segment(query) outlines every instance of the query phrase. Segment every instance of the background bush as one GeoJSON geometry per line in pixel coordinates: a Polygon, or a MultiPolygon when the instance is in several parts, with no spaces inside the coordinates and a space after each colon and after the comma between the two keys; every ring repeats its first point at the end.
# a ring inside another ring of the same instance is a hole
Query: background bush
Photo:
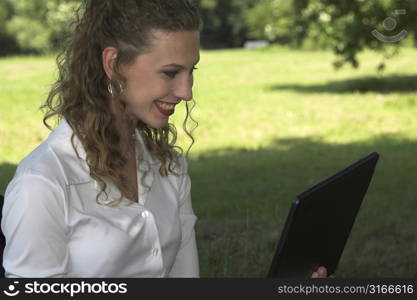
{"type": "Polygon", "coordinates": [[[74,16],[74,10],[79,6],[80,0],[33,0],[29,1],[25,0],[1,0],[0,7],[0,33],[2,33],[0,40],[1,44],[6,46],[3,51],[2,55],[24,53],[44,54],[58,49],[61,43],[69,33],[71,29],[71,23],[74,16]]]}

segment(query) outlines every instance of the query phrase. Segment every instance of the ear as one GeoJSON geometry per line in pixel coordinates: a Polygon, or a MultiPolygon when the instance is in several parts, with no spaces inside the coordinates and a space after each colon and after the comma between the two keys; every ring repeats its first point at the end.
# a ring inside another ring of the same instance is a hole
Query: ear
{"type": "Polygon", "coordinates": [[[113,69],[115,60],[117,57],[118,51],[116,48],[109,46],[104,49],[102,53],[102,61],[103,67],[108,78],[109,79],[111,79],[113,74],[113,69]]]}

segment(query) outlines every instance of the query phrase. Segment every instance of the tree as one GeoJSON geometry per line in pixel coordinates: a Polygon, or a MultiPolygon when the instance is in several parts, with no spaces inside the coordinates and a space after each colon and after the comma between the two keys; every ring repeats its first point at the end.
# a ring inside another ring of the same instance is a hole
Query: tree
{"type": "Polygon", "coordinates": [[[294,40],[295,12],[291,1],[281,0],[260,0],[258,4],[248,11],[246,20],[249,30],[248,37],[255,39],[266,39],[270,42],[274,43],[275,42],[282,44],[291,44],[294,40]]]}
{"type": "MultiPolygon", "coordinates": [[[[417,14],[417,1],[390,0],[380,0],[376,1],[360,0],[303,0],[304,6],[299,13],[299,17],[305,24],[309,37],[321,44],[330,46],[339,58],[335,63],[335,67],[340,67],[346,63],[350,63],[354,68],[358,67],[359,63],[357,59],[357,54],[364,49],[370,49],[381,52],[385,58],[389,58],[398,53],[399,48],[405,40],[406,35],[413,35],[416,40],[417,20],[414,16],[417,14]]],[[[384,61],[377,68],[382,71],[384,67],[384,61]]],[[[292,0],[296,2],[300,2],[300,0],[292,0]]]]}
{"type": "Polygon", "coordinates": [[[242,46],[247,37],[246,13],[259,1],[257,0],[199,0],[198,2],[203,20],[204,26],[202,34],[202,45],[207,48],[224,47],[233,47],[242,46]]]}
{"type": "MultiPolygon", "coordinates": [[[[331,48],[339,57],[334,63],[335,67],[340,67],[346,63],[350,63],[354,67],[358,67],[357,53],[365,49],[371,49],[382,53],[385,59],[389,58],[398,53],[399,48],[405,41],[405,36],[412,36],[416,41],[417,19],[413,16],[417,15],[417,1],[391,0],[260,0],[247,14],[247,24],[250,36],[259,39],[266,38],[272,42],[292,45],[298,48],[307,41],[316,48],[331,48]]],[[[384,69],[384,61],[379,66],[379,71],[384,69]]]]}

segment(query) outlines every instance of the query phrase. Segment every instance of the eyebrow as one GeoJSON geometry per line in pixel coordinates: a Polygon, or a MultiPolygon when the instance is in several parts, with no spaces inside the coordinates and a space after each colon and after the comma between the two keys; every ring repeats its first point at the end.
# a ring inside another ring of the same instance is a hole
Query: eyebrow
{"type": "MultiPolygon", "coordinates": [[[[174,63],[170,63],[172,64],[168,64],[161,67],[176,67],[182,69],[186,69],[186,67],[182,65],[174,63]]],[[[192,65],[194,66],[198,64],[199,60],[198,60],[192,65]]]]}

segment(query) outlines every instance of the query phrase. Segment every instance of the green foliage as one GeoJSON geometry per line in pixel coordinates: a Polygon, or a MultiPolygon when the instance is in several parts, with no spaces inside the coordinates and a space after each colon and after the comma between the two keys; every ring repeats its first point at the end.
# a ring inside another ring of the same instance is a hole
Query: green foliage
{"type": "MultiPolygon", "coordinates": [[[[359,64],[357,54],[364,49],[370,49],[381,52],[386,59],[391,57],[397,53],[399,48],[406,40],[399,37],[393,41],[389,42],[389,38],[405,29],[410,35],[417,30],[417,20],[413,17],[417,12],[417,3],[413,1],[390,0],[378,1],[356,0],[345,1],[329,0],[309,0],[305,8],[300,11],[300,15],[307,25],[309,38],[316,42],[317,47],[331,47],[340,58],[335,62],[335,67],[340,67],[347,62],[356,68],[359,64]],[[387,29],[386,23],[388,17],[394,28],[387,29]],[[377,29],[382,38],[377,38],[372,32],[377,29]],[[395,12],[400,9],[405,9],[404,15],[395,12]]],[[[379,64],[379,71],[384,68],[383,62],[379,64]]]]}
{"type": "Polygon", "coordinates": [[[294,40],[294,34],[295,15],[294,8],[291,1],[283,0],[261,0],[256,6],[249,10],[246,20],[249,31],[248,37],[256,39],[266,39],[272,42],[277,42],[287,44],[294,40]]]}
{"type": "Polygon", "coordinates": [[[1,6],[0,7],[0,32],[4,32],[5,30],[6,19],[7,15],[7,11],[5,7],[1,6]]]}
{"type": "Polygon", "coordinates": [[[74,11],[79,5],[82,0],[33,0],[29,1],[25,0],[3,0],[0,4],[0,39],[5,46],[10,48],[14,45],[15,53],[18,47],[20,52],[33,53],[45,53],[57,49],[62,41],[68,34],[71,29],[70,25],[74,15],[74,11]]]}
{"type": "Polygon", "coordinates": [[[59,49],[62,41],[71,33],[72,27],[71,25],[73,21],[75,10],[80,6],[80,0],[70,0],[68,1],[49,1],[47,4],[47,11],[46,20],[47,26],[51,29],[50,36],[50,41],[52,49],[59,49]]]}
{"type": "Polygon", "coordinates": [[[15,0],[12,2],[14,6],[15,14],[19,16],[24,16],[30,19],[38,19],[40,22],[46,18],[47,9],[46,7],[48,2],[53,1],[55,0],[33,0],[29,1],[25,0],[15,0]]]}
{"type": "Polygon", "coordinates": [[[49,39],[50,31],[44,22],[46,18],[46,5],[47,1],[43,0],[34,0],[30,1],[22,0],[16,0],[12,2],[14,13],[12,18],[7,22],[6,26],[7,32],[11,35],[13,35],[19,46],[19,48],[25,52],[30,52],[41,53],[49,50],[49,39]]]}
{"type": "MultiPolygon", "coordinates": [[[[348,63],[355,67],[359,65],[357,54],[364,49],[371,49],[382,53],[377,70],[384,70],[386,60],[398,53],[401,46],[416,39],[417,23],[417,1],[389,0],[221,0],[196,0],[200,7],[204,24],[201,41],[204,48],[239,47],[248,39],[266,39],[271,42],[310,49],[333,49],[338,58],[334,63],[336,68],[348,63]],[[375,30],[389,38],[405,29],[408,34],[406,38],[393,43],[384,41],[371,33],[375,30]],[[388,21],[397,26],[388,30],[386,25],[388,21]],[[406,14],[395,14],[398,9],[404,9],[406,14]]],[[[21,52],[42,53],[56,50],[71,31],[71,23],[74,11],[82,0],[0,0],[0,41],[2,45],[0,55],[12,52],[21,52]]]]}
{"type": "Polygon", "coordinates": [[[12,53],[18,53],[19,49],[17,43],[15,39],[12,35],[7,32],[6,24],[10,19],[13,12],[13,6],[9,0],[3,0],[0,3],[0,46],[1,44],[0,51],[0,56],[6,55],[12,53]]]}
{"type": "Polygon", "coordinates": [[[232,47],[241,46],[247,38],[247,34],[246,15],[249,9],[253,7],[259,0],[201,0],[199,3],[204,24],[204,29],[202,33],[202,43],[205,48],[222,47],[232,47]]]}
{"type": "Polygon", "coordinates": [[[20,48],[24,51],[28,52],[33,51],[39,53],[45,52],[50,50],[50,45],[49,41],[50,35],[50,29],[39,21],[25,17],[15,16],[7,25],[7,29],[10,34],[14,35],[17,41],[20,48]]]}
{"type": "Polygon", "coordinates": [[[406,30],[409,36],[416,38],[417,20],[414,16],[417,14],[417,1],[387,0],[372,1],[368,0],[260,0],[247,14],[246,22],[249,29],[249,37],[260,39],[265,38],[272,42],[306,47],[310,49],[332,49],[338,55],[338,59],[333,63],[337,68],[348,62],[354,67],[358,67],[359,63],[356,55],[364,49],[371,49],[382,53],[383,60],[379,63],[378,70],[383,70],[385,66],[385,60],[398,53],[398,49],[409,40],[401,37],[401,30],[406,30]],[[378,38],[373,34],[373,30],[378,30],[378,38]],[[406,14],[398,12],[402,8],[406,14]],[[392,38],[399,34],[397,39],[392,38]]]}

